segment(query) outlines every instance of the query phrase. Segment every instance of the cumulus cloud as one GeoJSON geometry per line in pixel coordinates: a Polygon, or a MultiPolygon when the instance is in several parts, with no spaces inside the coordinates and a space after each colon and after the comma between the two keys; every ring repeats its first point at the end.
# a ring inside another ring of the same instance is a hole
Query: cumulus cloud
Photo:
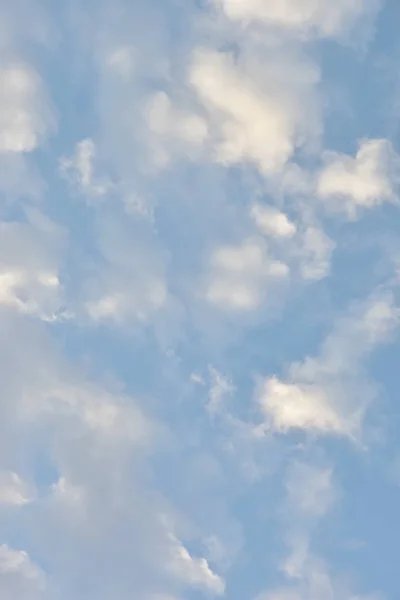
{"type": "Polygon", "coordinates": [[[288,219],[287,215],[277,209],[276,208],[259,204],[255,204],[250,211],[251,216],[259,230],[266,235],[278,238],[290,238],[296,233],[296,225],[288,219]]]}
{"type": "Polygon", "coordinates": [[[46,94],[43,84],[38,74],[30,67],[21,63],[0,64],[0,86],[2,91],[0,99],[0,153],[13,153],[30,152],[36,148],[54,128],[55,122],[51,106],[46,94]]]}
{"type": "MultiPolygon", "coordinates": [[[[244,66],[238,65],[228,53],[218,52],[199,48],[194,54],[189,75],[189,82],[197,94],[208,115],[211,129],[214,133],[214,156],[216,161],[227,166],[243,163],[256,165],[264,175],[280,172],[306,134],[305,123],[302,119],[309,112],[309,104],[313,104],[312,93],[319,76],[317,69],[310,65],[302,64],[299,59],[298,64],[283,63],[280,71],[275,64],[263,63],[262,68],[257,62],[251,67],[251,60],[244,66]],[[293,93],[296,93],[297,101],[293,101],[293,93]]],[[[311,119],[307,122],[306,127],[313,126],[311,119]]]]}
{"type": "Polygon", "coordinates": [[[212,275],[206,289],[206,299],[216,305],[229,310],[240,310],[244,311],[257,309],[261,305],[268,290],[268,285],[286,278],[289,271],[287,265],[269,257],[266,247],[261,241],[254,240],[248,240],[237,246],[223,246],[215,250],[211,258],[211,265],[212,275]]]}
{"type": "Polygon", "coordinates": [[[33,563],[26,552],[13,549],[3,544],[0,548],[0,595],[4,598],[12,598],[16,600],[29,600],[41,598],[46,586],[46,581],[44,573],[33,563]]]}
{"type": "Polygon", "coordinates": [[[172,155],[179,155],[188,156],[193,158],[202,156],[201,150],[209,135],[207,122],[200,116],[187,110],[180,110],[173,105],[171,100],[165,92],[157,92],[148,100],[145,111],[145,115],[150,134],[150,144],[152,148],[154,163],[161,168],[167,166],[172,155]]]}
{"type": "Polygon", "coordinates": [[[247,23],[252,22],[259,22],[272,26],[277,26],[291,33],[305,35],[316,35],[320,37],[333,38],[339,37],[346,32],[362,18],[374,16],[379,6],[379,1],[359,0],[340,0],[334,4],[326,0],[214,0],[215,4],[221,7],[229,18],[247,23]]]}
{"type": "Polygon", "coordinates": [[[31,501],[31,492],[28,485],[14,472],[2,471],[4,472],[0,472],[0,506],[13,506],[18,507],[27,504],[31,501]]]}
{"type": "Polygon", "coordinates": [[[289,377],[285,380],[273,376],[265,378],[260,389],[258,399],[260,408],[267,417],[269,426],[278,432],[286,432],[292,429],[300,429],[321,434],[332,434],[353,437],[359,435],[364,412],[370,400],[371,388],[361,374],[363,359],[371,353],[377,345],[390,338],[399,321],[399,310],[392,295],[379,295],[370,297],[364,304],[353,309],[349,316],[339,321],[331,334],[325,339],[320,356],[313,358],[307,357],[302,363],[293,363],[289,369],[289,377]]]}
{"type": "MultiPolygon", "coordinates": [[[[18,460],[24,470],[37,459],[35,452],[39,438],[49,457],[56,482],[50,486],[44,485],[39,476],[39,488],[23,519],[31,534],[30,545],[36,546],[62,591],[62,595],[79,594],[83,580],[89,591],[89,597],[108,598],[112,590],[120,599],[131,597],[133,590],[146,600],[159,590],[165,589],[166,595],[194,586],[218,594],[222,593],[224,584],[203,559],[192,558],[181,542],[171,540],[160,520],[160,513],[169,511],[162,498],[146,486],[139,473],[145,454],[162,442],[162,430],[155,422],[145,415],[134,398],[88,380],[59,354],[42,328],[31,327],[20,318],[8,321],[0,314],[3,335],[0,345],[0,355],[4,358],[4,349],[11,337],[15,344],[7,353],[7,364],[2,359],[1,438],[2,455],[11,463],[18,460]],[[104,565],[99,573],[98,564],[104,565]]],[[[26,556],[3,548],[0,552],[0,596],[25,599],[35,598],[36,584],[41,585],[42,578],[26,556]]],[[[31,496],[18,476],[3,474],[0,480],[0,504],[22,506],[31,496]]]]}
{"type": "MultiPolygon", "coordinates": [[[[274,376],[266,380],[260,399],[260,408],[271,417],[275,430],[284,432],[293,428],[326,432],[341,433],[347,430],[346,423],[330,404],[328,395],[324,389],[313,384],[301,385],[283,382],[274,376]]],[[[351,422],[347,425],[351,427],[351,422]]]]}
{"type": "MultiPolygon", "coordinates": [[[[398,156],[387,140],[363,140],[355,157],[335,152],[322,153],[321,66],[335,65],[337,44],[310,44],[314,38],[339,39],[369,22],[379,2],[372,0],[215,0],[211,2],[105,1],[78,4],[40,25],[48,3],[17,0],[0,8],[0,47],[5,57],[0,67],[0,380],[0,532],[7,545],[0,546],[0,597],[14,600],[75,599],[94,600],[182,600],[193,595],[222,597],[233,588],[243,597],[253,597],[283,540],[288,555],[278,563],[282,585],[259,596],[264,600],[356,599],[337,578],[335,568],[314,554],[312,533],[325,519],[338,496],[337,467],[320,455],[331,446],[314,439],[325,434],[363,442],[363,417],[375,392],[365,373],[365,359],[398,328],[399,312],[394,293],[379,291],[338,320],[316,354],[293,363],[293,356],[304,356],[301,339],[282,356],[293,332],[291,318],[302,328],[300,291],[328,275],[336,241],[326,234],[320,204],[358,216],[363,208],[396,201],[398,156]],[[282,289],[290,291],[282,321],[246,329],[247,322],[260,321],[282,289]],[[55,129],[55,113],[45,89],[52,88],[59,99],[61,134],[45,152],[36,152],[55,129]],[[43,72],[36,41],[53,31],[60,44],[47,54],[43,72]],[[253,372],[266,364],[255,403],[248,402],[253,372]],[[173,327],[179,312],[179,339],[160,335],[160,329],[173,327]],[[227,316],[234,344],[217,339],[227,316]],[[6,61],[9,56],[29,56],[32,52],[38,72],[22,60],[6,61]],[[52,176],[59,158],[58,171],[71,185],[59,191],[60,179],[52,176]],[[39,212],[25,209],[31,199],[41,202],[39,212]],[[67,192],[83,196],[85,203],[71,202],[67,192]],[[303,444],[293,445],[300,429],[303,444]],[[68,108],[79,100],[79,113],[68,108]],[[34,174],[40,168],[47,184],[34,174]],[[269,511],[276,501],[278,515],[269,511]],[[262,478],[273,471],[274,481],[262,478]],[[22,36],[27,44],[18,52],[22,36]],[[46,72],[46,86],[38,73],[46,72]]],[[[331,309],[345,296],[345,281],[335,270],[332,281],[307,295],[308,311],[319,310],[319,294],[335,289],[331,309]]]]}
{"type": "Polygon", "coordinates": [[[0,306],[4,306],[26,314],[36,315],[44,320],[51,320],[57,317],[60,313],[62,305],[62,294],[59,276],[59,265],[60,249],[62,245],[63,232],[55,224],[38,212],[34,211],[28,213],[28,218],[26,222],[0,221],[0,306]]]}
{"type": "Polygon", "coordinates": [[[211,570],[207,561],[205,558],[193,558],[182,544],[174,538],[172,538],[173,545],[171,553],[170,568],[174,575],[183,580],[188,582],[193,587],[203,589],[216,595],[223,595],[225,590],[225,581],[211,570]]]}
{"type": "Polygon", "coordinates": [[[312,223],[306,214],[305,220],[303,214],[296,215],[296,222],[288,219],[287,215],[271,205],[257,203],[250,210],[250,216],[259,232],[276,243],[279,242],[281,251],[287,260],[293,264],[305,280],[320,280],[329,274],[332,254],[335,248],[335,244],[316,223],[312,223]]]}
{"type": "Polygon", "coordinates": [[[361,140],[355,157],[333,152],[326,152],[323,156],[325,165],[319,174],[317,180],[317,193],[333,211],[343,210],[351,217],[355,217],[361,209],[371,208],[386,202],[395,202],[397,187],[399,182],[400,160],[389,141],[384,139],[361,140]]]}

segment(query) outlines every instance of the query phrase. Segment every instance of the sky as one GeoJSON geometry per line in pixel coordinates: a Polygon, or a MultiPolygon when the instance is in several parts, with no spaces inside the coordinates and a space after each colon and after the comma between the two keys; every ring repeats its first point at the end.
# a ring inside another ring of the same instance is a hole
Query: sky
{"type": "Polygon", "coordinates": [[[0,600],[395,600],[399,599],[400,411],[398,403],[400,342],[400,112],[399,39],[400,5],[398,0],[217,0],[0,0],[0,600]]]}

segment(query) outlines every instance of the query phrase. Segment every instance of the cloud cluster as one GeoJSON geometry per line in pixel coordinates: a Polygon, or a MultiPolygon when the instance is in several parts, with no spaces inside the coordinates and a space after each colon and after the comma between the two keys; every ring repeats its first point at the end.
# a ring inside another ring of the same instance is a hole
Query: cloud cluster
{"type": "Polygon", "coordinates": [[[363,376],[363,360],[380,344],[391,338],[399,323],[399,309],[391,293],[370,297],[364,304],[353,309],[348,317],[341,320],[324,342],[320,355],[315,358],[308,357],[300,363],[293,363],[288,370],[288,378],[281,379],[274,375],[265,378],[260,387],[258,401],[261,410],[267,418],[266,426],[283,433],[293,429],[298,429],[321,435],[339,435],[357,439],[360,435],[363,416],[373,391],[363,376]]]}
{"type": "Polygon", "coordinates": [[[395,283],[381,284],[389,269],[375,272],[368,262],[358,264],[374,291],[366,295],[361,278],[359,298],[348,298],[348,276],[331,267],[333,253],[346,242],[339,218],[360,219],[368,208],[383,211],[398,204],[399,158],[395,144],[383,137],[360,138],[357,149],[325,147],[324,118],[330,118],[325,69],[341,42],[349,47],[368,38],[379,0],[222,0],[183,3],[171,1],[75,3],[64,11],[47,14],[46,2],[20,0],[0,10],[0,598],[20,600],[178,600],[239,594],[264,600],[352,600],[356,598],[315,543],[314,533],[323,529],[341,495],[342,448],[351,453],[366,445],[364,422],[376,391],[367,363],[380,345],[395,338],[400,316],[395,283]],[[321,323],[332,316],[333,327],[314,354],[312,336],[294,340],[305,304],[321,323]],[[279,570],[272,586],[264,580],[267,564],[279,570]],[[263,372],[254,393],[255,372],[263,372]],[[335,451],[329,460],[330,442],[334,436],[335,451]]]}

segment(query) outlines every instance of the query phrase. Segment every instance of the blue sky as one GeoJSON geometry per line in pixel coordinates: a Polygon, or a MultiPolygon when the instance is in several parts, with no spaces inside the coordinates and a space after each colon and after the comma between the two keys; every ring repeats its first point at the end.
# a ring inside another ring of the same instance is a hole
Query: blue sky
{"type": "Polygon", "coordinates": [[[398,73],[400,5],[394,0],[108,0],[59,2],[17,0],[0,5],[0,598],[18,600],[195,600],[210,598],[234,600],[397,600],[400,592],[397,569],[400,486],[398,379],[400,300],[399,186],[400,182],[400,82],[398,73]]]}

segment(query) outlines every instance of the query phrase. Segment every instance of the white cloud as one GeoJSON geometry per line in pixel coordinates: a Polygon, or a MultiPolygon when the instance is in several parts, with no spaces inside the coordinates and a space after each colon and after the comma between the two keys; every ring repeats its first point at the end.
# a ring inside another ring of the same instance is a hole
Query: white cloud
{"type": "Polygon", "coordinates": [[[209,135],[207,122],[199,115],[174,107],[171,100],[165,92],[157,92],[147,102],[145,113],[150,136],[150,141],[153,151],[153,159],[158,167],[165,167],[169,162],[172,154],[178,153],[188,156],[196,157],[196,151],[201,150],[209,135]]]}
{"type": "Polygon", "coordinates": [[[114,288],[114,286],[120,287],[121,291],[115,291],[110,293],[106,293],[98,299],[86,302],[86,309],[89,317],[95,321],[108,321],[120,324],[125,321],[133,318],[143,322],[147,321],[150,316],[155,312],[159,311],[165,304],[167,297],[167,292],[165,288],[165,284],[160,280],[155,278],[150,278],[142,282],[140,289],[135,285],[127,286],[122,278],[119,281],[110,275],[110,280],[105,282],[106,287],[114,288]]]}
{"type": "Polygon", "coordinates": [[[61,173],[77,186],[80,192],[86,195],[96,197],[105,195],[110,190],[110,183],[106,181],[98,181],[94,173],[94,165],[97,154],[96,147],[92,139],[88,138],[77,143],[73,157],[68,158],[64,157],[60,159],[60,167],[61,173]]]}
{"type": "Polygon", "coordinates": [[[46,579],[44,574],[31,560],[26,552],[15,550],[10,548],[6,545],[0,545],[0,597],[5,599],[22,600],[32,600],[37,598],[41,598],[46,586],[46,579]]]}
{"type": "Polygon", "coordinates": [[[379,5],[379,1],[369,0],[339,0],[333,3],[328,0],[214,0],[217,6],[221,6],[229,18],[240,21],[249,22],[261,22],[266,24],[280,27],[289,32],[297,34],[317,35],[321,37],[335,38],[341,36],[362,17],[370,17],[374,15],[379,5]]]}
{"type": "MultiPolygon", "coordinates": [[[[2,389],[0,431],[1,454],[10,464],[18,460],[24,473],[31,466],[38,446],[45,452],[58,481],[46,490],[41,482],[34,500],[24,515],[24,526],[30,537],[30,547],[40,551],[40,555],[50,568],[53,581],[62,594],[79,596],[81,581],[99,600],[109,598],[111,593],[128,600],[133,593],[147,600],[156,591],[164,589],[167,596],[192,585],[219,592],[221,581],[201,559],[190,559],[169,540],[159,522],[159,513],[164,502],[161,495],[142,481],[143,456],[162,442],[163,429],[143,414],[135,399],[97,383],[90,382],[56,351],[44,326],[21,317],[11,319],[0,313],[3,334],[0,343],[2,389]],[[172,557],[179,572],[172,573],[170,569],[172,557]]],[[[36,571],[24,554],[6,553],[3,547],[0,551],[0,597],[27,600],[35,599],[36,571]]],[[[19,481],[12,477],[4,483],[17,485],[12,495],[0,486],[1,502],[20,503],[29,496],[20,489],[19,481]]]]}
{"type": "Polygon", "coordinates": [[[276,208],[259,204],[255,204],[251,209],[250,214],[255,223],[258,228],[264,235],[279,238],[291,238],[296,232],[296,225],[288,219],[287,215],[283,213],[276,208]]]}
{"type": "Polygon", "coordinates": [[[62,292],[59,278],[58,265],[60,247],[62,243],[63,232],[50,221],[38,212],[29,212],[27,222],[1,221],[0,227],[0,305],[8,307],[23,313],[35,315],[44,320],[53,320],[60,311],[62,300],[62,292]]]}
{"type": "Polygon", "coordinates": [[[320,355],[316,358],[306,358],[302,363],[294,363],[290,366],[288,379],[282,380],[275,376],[267,377],[263,382],[259,391],[258,400],[261,410],[268,418],[266,426],[282,433],[292,429],[301,429],[321,434],[336,434],[353,438],[359,436],[363,415],[374,391],[362,375],[362,360],[379,344],[390,338],[399,323],[399,311],[391,294],[370,296],[364,304],[353,309],[348,316],[340,321],[324,342],[320,355]]]}
{"type": "Polygon", "coordinates": [[[287,265],[279,261],[271,259],[263,242],[256,240],[248,240],[237,246],[222,246],[216,249],[211,258],[211,266],[212,274],[206,290],[206,297],[209,302],[226,309],[247,311],[256,309],[261,305],[268,290],[268,284],[279,281],[286,278],[289,271],[287,265]]]}
{"type": "Polygon", "coordinates": [[[272,240],[280,243],[280,250],[285,255],[288,262],[293,262],[303,278],[307,280],[320,280],[329,274],[331,259],[335,244],[323,231],[318,225],[308,222],[310,217],[303,222],[302,214],[298,215],[297,222],[290,221],[286,214],[271,206],[267,205],[255,204],[250,210],[250,216],[261,233],[272,240]]]}
{"type": "Polygon", "coordinates": [[[14,153],[29,152],[35,149],[54,128],[55,122],[50,104],[39,76],[33,69],[25,65],[16,63],[7,65],[0,65],[0,86],[1,90],[0,103],[0,153],[14,153]]]}
{"type": "Polygon", "coordinates": [[[0,505],[20,507],[31,502],[31,492],[29,487],[15,472],[3,471],[0,474],[0,505]]]}
{"type": "MultiPolygon", "coordinates": [[[[266,175],[281,171],[306,133],[303,119],[310,103],[310,94],[318,78],[318,72],[314,67],[302,64],[299,59],[296,65],[284,61],[280,69],[275,65],[264,61],[262,65],[246,63],[246,68],[236,65],[229,54],[207,50],[197,50],[194,55],[189,75],[189,81],[199,98],[208,114],[211,131],[215,132],[215,161],[227,165],[233,165],[241,163],[253,163],[266,175]],[[293,102],[293,94],[296,94],[297,102],[293,102]]],[[[312,130],[313,124],[309,118],[307,125],[312,130]]],[[[278,64],[281,57],[277,56],[278,64]]]]}
{"type": "Polygon", "coordinates": [[[393,202],[396,198],[396,187],[399,181],[400,165],[400,158],[395,152],[390,142],[383,139],[361,140],[355,158],[334,152],[326,152],[323,157],[326,164],[319,174],[317,181],[317,194],[334,210],[345,210],[350,217],[355,217],[359,209],[377,206],[385,202],[393,202]]]}
{"type": "Polygon", "coordinates": [[[342,433],[353,426],[351,422],[347,423],[337,413],[335,408],[331,406],[329,397],[326,391],[318,385],[300,385],[281,381],[274,376],[266,380],[260,396],[260,409],[271,417],[273,428],[278,431],[285,432],[293,428],[324,432],[342,433]]]}
{"type": "Polygon", "coordinates": [[[299,242],[299,248],[300,270],[303,277],[309,280],[318,280],[323,278],[329,273],[332,254],[336,244],[319,228],[314,226],[309,226],[303,233],[299,242]]]}
{"type": "Polygon", "coordinates": [[[172,537],[172,542],[170,568],[174,575],[186,582],[192,587],[203,589],[215,595],[223,595],[225,591],[225,582],[221,577],[213,572],[205,558],[193,558],[182,544],[177,540],[172,537]]]}

